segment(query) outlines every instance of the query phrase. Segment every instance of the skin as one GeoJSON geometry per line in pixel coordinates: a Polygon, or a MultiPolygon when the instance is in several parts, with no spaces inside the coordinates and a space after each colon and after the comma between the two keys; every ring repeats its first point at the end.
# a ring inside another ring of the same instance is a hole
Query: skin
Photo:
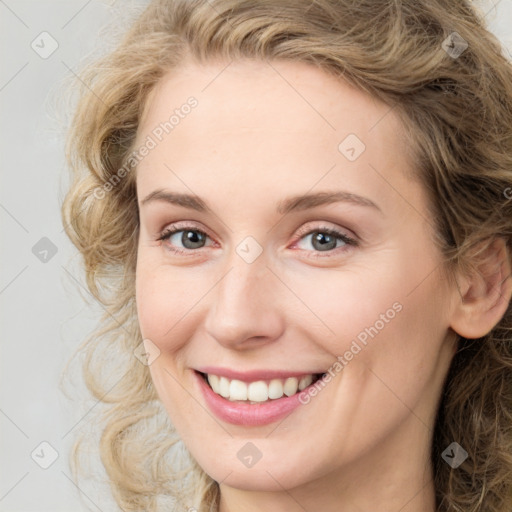
{"type": "MultiPolygon", "coordinates": [[[[461,276],[456,284],[444,277],[441,254],[434,244],[426,194],[418,182],[410,178],[411,163],[405,154],[400,122],[385,104],[305,63],[240,61],[199,64],[191,62],[164,77],[150,95],[136,141],[141,146],[149,134],[192,95],[199,103],[138,165],[136,178],[140,215],[137,273],[137,305],[141,331],[161,352],[149,367],[156,390],[183,441],[204,471],[221,484],[221,511],[333,511],[433,512],[435,508],[430,451],[435,414],[443,383],[456,347],[456,333],[475,338],[490,330],[502,315],[511,291],[507,280],[501,298],[488,298],[482,283],[461,276]],[[398,302],[402,308],[310,403],[299,407],[286,418],[266,426],[244,427],[222,422],[208,410],[191,369],[210,365],[246,371],[266,369],[324,373],[362,331],[398,302]],[[344,201],[282,214],[276,212],[276,204],[295,194],[343,190],[372,200],[378,209],[344,201]],[[201,212],[160,200],[142,201],[158,189],[198,195],[210,208],[201,212]],[[167,240],[158,240],[165,228],[182,221],[207,234],[203,247],[187,250],[180,233],[167,240]],[[325,227],[333,228],[358,241],[355,247],[338,239],[337,248],[322,251],[307,233],[325,227]],[[337,148],[348,134],[355,134],[367,147],[355,161],[349,161],[337,148]],[[235,252],[246,237],[254,237],[263,252],[250,264],[235,252]],[[249,440],[263,456],[251,469],[244,466],[236,455],[249,440]],[[171,246],[187,251],[187,255],[172,253],[171,246]]],[[[509,271],[496,251],[490,253],[495,282],[509,271]]]]}

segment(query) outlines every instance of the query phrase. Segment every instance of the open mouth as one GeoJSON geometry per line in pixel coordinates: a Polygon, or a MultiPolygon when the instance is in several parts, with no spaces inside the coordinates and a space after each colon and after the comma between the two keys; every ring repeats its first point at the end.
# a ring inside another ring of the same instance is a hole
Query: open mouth
{"type": "Polygon", "coordinates": [[[290,397],[300,392],[313,384],[326,374],[321,373],[313,374],[306,374],[299,376],[280,379],[263,380],[259,380],[252,382],[246,382],[235,379],[231,379],[221,376],[197,372],[204,380],[212,390],[216,394],[232,402],[240,402],[250,404],[259,404],[279,399],[283,397],[290,397]]]}

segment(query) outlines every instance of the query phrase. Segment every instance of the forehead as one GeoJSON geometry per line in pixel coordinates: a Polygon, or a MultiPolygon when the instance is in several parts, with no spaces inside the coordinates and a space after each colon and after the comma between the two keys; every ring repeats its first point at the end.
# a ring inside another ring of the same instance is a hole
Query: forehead
{"type": "MultiPolygon", "coordinates": [[[[371,136],[378,137],[383,130],[373,130],[385,116],[388,123],[399,124],[388,106],[347,83],[310,64],[284,60],[264,61],[245,59],[231,62],[217,61],[200,64],[194,61],[186,61],[182,66],[167,73],[153,89],[147,99],[139,128],[139,133],[149,131],[163,121],[167,120],[172,112],[184,104],[191,95],[198,100],[203,121],[210,115],[225,114],[216,119],[220,128],[231,128],[234,124],[237,129],[266,128],[307,129],[312,132],[321,129],[320,136],[325,132],[338,132],[340,136],[347,128],[358,132],[363,139],[367,132],[374,131],[371,136]]],[[[175,133],[180,131],[176,125],[175,133]]]]}
{"type": "Polygon", "coordinates": [[[185,185],[177,180],[177,175],[186,176],[188,187],[203,185],[202,193],[217,184],[237,181],[241,185],[257,187],[296,186],[298,191],[308,190],[321,179],[328,187],[346,178],[352,183],[354,192],[363,186],[365,180],[371,180],[376,194],[383,183],[374,173],[390,170],[395,173],[404,171],[407,167],[401,136],[401,124],[390,107],[367,94],[311,65],[299,62],[242,60],[230,62],[212,62],[205,64],[190,62],[164,76],[150,94],[138,131],[136,145],[140,146],[151,137],[155,145],[138,165],[137,174],[138,188],[149,189],[157,179],[163,187],[167,182],[183,189],[185,185]],[[189,107],[190,98],[194,98],[195,106],[189,107]],[[329,172],[335,166],[336,172],[329,172]]]}

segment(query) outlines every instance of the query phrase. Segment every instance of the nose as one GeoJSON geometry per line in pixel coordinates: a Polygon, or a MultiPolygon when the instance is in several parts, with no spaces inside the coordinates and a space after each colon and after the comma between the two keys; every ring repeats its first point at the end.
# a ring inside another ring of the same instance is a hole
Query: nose
{"type": "Polygon", "coordinates": [[[225,273],[212,291],[212,303],[205,320],[205,330],[220,344],[228,348],[236,350],[245,350],[277,340],[283,332],[284,322],[283,310],[279,305],[279,288],[283,286],[274,274],[267,268],[263,254],[250,264],[246,262],[235,253],[230,260],[225,273]]]}

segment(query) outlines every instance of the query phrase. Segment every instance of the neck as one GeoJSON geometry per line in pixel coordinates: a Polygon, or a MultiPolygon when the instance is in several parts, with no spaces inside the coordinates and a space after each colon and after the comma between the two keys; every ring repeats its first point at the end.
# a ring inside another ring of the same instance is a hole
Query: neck
{"type": "Polygon", "coordinates": [[[377,449],[369,450],[368,454],[314,480],[292,488],[285,488],[268,472],[269,488],[275,488],[277,483],[282,490],[274,491],[237,489],[224,483],[220,484],[221,495],[219,512],[255,512],[263,510],[267,512],[301,512],[315,510],[321,510],[325,512],[360,512],[364,510],[377,510],[384,512],[436,512],[433,472],[430,457],[431,436],[427,428],[419,432],[416,424],[416,435],[406,436],[407,442],[399,435],[391,435],[389,442],[377,449]]]}
{"type": "Polygon", "coordinates": [[[413,481],[410,477],[391,482],[383,477],[378,488],[367,481],[355,488],[341,485],[330,478],[326,477],[322,483],[328,486],[319,483],[292,489],[272,492],[240,490],[221,485],[221,495],[219,512],[259,512],[263,509],[267,512],[301,512],[315,510],[321,510],[325,512],[360,512],[364,510],[377,510],[385,512],[436,512],[435,503],[435,492],[432,476],[425,475],[425,479],[413,481]]]}

